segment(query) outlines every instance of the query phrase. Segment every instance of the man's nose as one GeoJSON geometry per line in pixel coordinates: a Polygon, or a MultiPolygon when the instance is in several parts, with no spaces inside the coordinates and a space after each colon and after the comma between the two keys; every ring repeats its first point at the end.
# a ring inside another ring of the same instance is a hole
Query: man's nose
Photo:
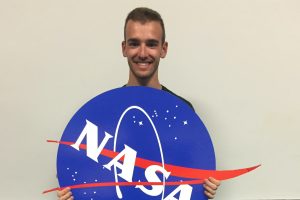
{"type": "Polygon", "coordinates": [[[139,55],[140,59],[146,59],[148,55],[147,54],[147,47],[145,45],[141,45],[139,49],[139,55]]]}

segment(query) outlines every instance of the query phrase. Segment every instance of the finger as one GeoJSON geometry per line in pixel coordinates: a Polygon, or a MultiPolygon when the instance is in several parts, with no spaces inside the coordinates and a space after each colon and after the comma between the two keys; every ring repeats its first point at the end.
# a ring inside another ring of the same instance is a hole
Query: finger
{"type": "Polygon", "coordinates": [[[210,199],[213,199],[215,196],[207,191],[204,191],[205,195],[210,199]]]}
{"type": "Polygon", "coordinates": [[[217,190],[217,187],[219,187],[208,179],[206,179],[205,178],[204,183],[205,188],[208,188],[212,190],[217,190]]]}
{"type": "Polygon", "coordinates": [[[71,190],[69,189],[71,188],[65,188],[61,190],[58,190],[57,192],[57,196],[60,197],[64,195],[71,190]]]}
{"type": "Polygon", "coordinates": [[[57,196],[59,197],[59,200],[66,200],[70,198],[71,196],[72,198],[72,191],[71,193],[70,188],[66,188],[62,190],[57,192],[57,196]]]}
{"type": "Polygon", "coordinates": [[[216,185],[218,188],[221,184],[221,181],[216,179],[212,177],[209,177],[208,180],[212,183],[216,185]]]}
{"type": "Polygon", "coordinates": [[[209,199],[213,199],[215,197],[216,191],[218,187],[216,184],[221,184],[216,180],[212,180],[210,177],[209,179],[205,179],[204,182],[203,186],[205,190],[205,192],[204,192],[209,199]]]}
{"type": "Polygon", "coordinates": [[[205,192],[207,192],[212,195],[215,195],[216,193],[216,188],[215,190],[212,186],[205,184],[203,186],[205,190],[205,192]]]}
{"type": "Polygon", "coordinates": [[[61,197],[60,198],[59,200],[69,200],[73,199],[72,193],[70,192],[67,193],[61,197]]]}

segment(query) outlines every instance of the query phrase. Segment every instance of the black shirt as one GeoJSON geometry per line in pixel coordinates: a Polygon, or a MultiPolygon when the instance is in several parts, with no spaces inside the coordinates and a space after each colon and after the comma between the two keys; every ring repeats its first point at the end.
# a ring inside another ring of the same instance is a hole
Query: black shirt
{"type": "MultiPolygon", "coordinates": [[[[167,92],[179,98],[185,102],[185,103],[191,107],[193,111],[195,111],[193,105],[188,101],[182,97],[176,94],[167,88],[165,86],[161,85],[162,86],[162,90],[167,92]]],[[[126,83],[125,85],[122,87],[126,87],[126,83]]]]}
{"type": "Polygon", "coordinates": [[[182,97],[174,93],[164,86],[162,84],[162,90],[167,92],[179,98],[185,102],[187,104],[194,110],[193,105],[188,101],[182,97]]]}

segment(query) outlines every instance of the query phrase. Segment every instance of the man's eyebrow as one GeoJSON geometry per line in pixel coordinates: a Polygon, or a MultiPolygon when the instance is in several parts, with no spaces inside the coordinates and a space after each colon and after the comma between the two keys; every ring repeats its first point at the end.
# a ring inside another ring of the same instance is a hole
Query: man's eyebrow
{"type": "Polygon", "coordinates": [[[154,39],[151,39],[147,40],[147,43],[153,43],[158,44],[160,42],[158,40],[154,39]]]}
{"type": "Polygon", "coordinates": [[[139,40],[135,38],[130,38],[126,41],[129,42],[139,42],[139,40]]]}
{"type": "MultiPolygon", "coordinates": [[[[150,39],[146,40],[146,43],[151,43],[158,44],[159,42],[159,40],[153,39],[150,39]]],[[[129,42],[140,42],[140,40],[136,38],[130,38],[126,41],[129,42]]]]}

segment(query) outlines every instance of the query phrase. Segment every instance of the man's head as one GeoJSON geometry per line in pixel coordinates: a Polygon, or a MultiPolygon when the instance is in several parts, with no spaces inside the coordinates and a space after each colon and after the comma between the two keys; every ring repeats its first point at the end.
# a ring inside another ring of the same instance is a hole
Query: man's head
{"type": "Polygon", "coordinates": [[[126,19],[124,29],[124,40],[122,43],[122,48],[123,56],[127,58],[130,70],[128,85],[141,85],[159,88],[160,86],[158,79],[158,66],[161,58],[165,57],[167,53],[167,49],[168,45],[165,41],[165,37],[163,21],[161,17],[157,12],[147,8],[136,8],[128,14],[128,16],[126,19]]]}

